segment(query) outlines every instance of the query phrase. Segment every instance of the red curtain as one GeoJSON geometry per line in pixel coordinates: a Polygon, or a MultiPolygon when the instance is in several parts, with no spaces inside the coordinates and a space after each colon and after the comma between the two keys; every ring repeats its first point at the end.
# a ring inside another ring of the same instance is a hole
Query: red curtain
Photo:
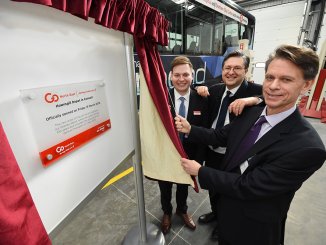
{"type": "Polygon", "coordinates": [[[34,204],[27,186],[19,168],[4,131],[0,122],[0,193],[0,244],[13,245],[27,244],[32,245],[36,244],[43,245],[50,245],[51,243],[34,204]]]}
{"type": "Polygon", "coordinates": [[[157,44],[165,46],[168,44],[168,39],[167,34],[169,23],[159,12],[156,8],[151,7],[148,3],[143,0],[49,0],[11,0],[18,2],[26,2],[35,3],[52,7],[72,14],[86,20],[90,17],[94,18],[96,23],[111,29],[122,31],[133,35],[136,48],[143,71],[150,93],[158,111],[161,119],[173,143],[181,156],[186,157],[185,153],[174,126],[174,121],[170,113],[168,102],[168,95],[164,70],[157,48],[157,44]]]}

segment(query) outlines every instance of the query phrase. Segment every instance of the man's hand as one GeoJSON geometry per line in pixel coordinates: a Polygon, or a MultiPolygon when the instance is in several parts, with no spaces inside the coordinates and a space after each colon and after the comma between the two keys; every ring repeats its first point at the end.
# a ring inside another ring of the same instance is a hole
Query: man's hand
{"type": "Polygon", "coordinates": [[[199,163],[193,160],[189,160],[185,158],[181,158],[181,164],[186,173],[187,173],[193,176],[197,176],[200,168],[202,166],[199,163]]]}
{"type": "Polygon", "coordinates": [[[249,98],[244,98],[238,99],[233,102],[229,105],[229,111],[230,113],[234,113],[237,116],[241,114],[243,110],[246,106],[250,106],[257,105],[259,102],[260,104],[260,99],[257,97],[247,97],[249,98]]]}
{"type": "Polygon", "coordinates": [[[187,120],[181,116],[177,115],[175,118],[175,125],[178,132],[183,132],[181,133],[189,134],[191,129],[191,126],[187,120]]]}
{"type": "Polygon", "coordinates": [[[208,87],[206,86],[197,86],[196,89],[197,92],[200,96],[205,97],[206,97],[210,95],[208,89],[208,87]]]}

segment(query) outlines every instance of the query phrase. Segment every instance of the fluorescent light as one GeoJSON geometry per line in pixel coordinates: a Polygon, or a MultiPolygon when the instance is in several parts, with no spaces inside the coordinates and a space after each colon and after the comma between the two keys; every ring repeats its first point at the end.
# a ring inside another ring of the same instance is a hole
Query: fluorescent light
{"type": "Polygon", "coordinates": [[[258,62],[256,63],[255,64],[255,68],[265,68],[265,62],[258,62]]]}
{"type": "Polygon", "coordinates": [[[187,9],[190,10],[194,8],[196,6],[192,4],[193,5],[189,5],[187,9]]]}
{"type": "Polygon", "coordinates": [[[177,4],[181,4],[185,2],[187,0],[171,0],[177,4]]]}

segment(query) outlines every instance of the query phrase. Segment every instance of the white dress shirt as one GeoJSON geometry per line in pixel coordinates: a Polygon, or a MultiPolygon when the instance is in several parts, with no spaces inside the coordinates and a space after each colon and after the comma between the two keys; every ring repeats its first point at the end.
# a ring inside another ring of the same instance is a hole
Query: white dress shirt
{"type": "MultiPolygon", "coordinates": [[[[217,116],[214,120],[212,124],[211,128],[215,128],[219,115],[223,99],[224,99],[227,93],[227,91],[230,91],[230,98],[234,96],[234,95],[237,91],[241,85],[240,83],[240,85],[230,90],[227,87],[223,94],[220,105],[219,110],[217,116]]],[[[214,149],[212,146],[209,146],[210,149],[216,152],[221,154],[225,154],[226,150],[226,148],[224,147],[218,147],[214,149]]],[[[229,112],[228,110],[225,119],[224,125],[226,125],[230,123],[229,116],[229,112]]]]}
{"type": "Polygon", "coordinates": [[[186,115],[185,118],[187,118],[189,105],[190,95],[190,89],[188,89],[188,92],[184,95],[180,95],[176,89],[174,89],[174,96],[175,106],[175,110],[176,114],[179,114],[179,110],[181,102],[180,97],[184,97],[185,98],[184,102],[185,108],[186,113],[184,114],[186,115]]]}

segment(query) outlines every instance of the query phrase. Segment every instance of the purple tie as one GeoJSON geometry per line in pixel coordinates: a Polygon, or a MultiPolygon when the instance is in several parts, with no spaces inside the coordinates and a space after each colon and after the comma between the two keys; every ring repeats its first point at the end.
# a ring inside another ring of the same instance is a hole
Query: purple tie
{"type": "Polygon", "coordinates": [[[238,148],[238,149],[233,156],[230,161],[230,163],[235,163],[241,159],[249,150],[254,144],[257,139],[261,129],[263,123],[267,122],[265,116],[261,116],[257,122],[252,126],[246,135],[242,140],[238,148]]]}

